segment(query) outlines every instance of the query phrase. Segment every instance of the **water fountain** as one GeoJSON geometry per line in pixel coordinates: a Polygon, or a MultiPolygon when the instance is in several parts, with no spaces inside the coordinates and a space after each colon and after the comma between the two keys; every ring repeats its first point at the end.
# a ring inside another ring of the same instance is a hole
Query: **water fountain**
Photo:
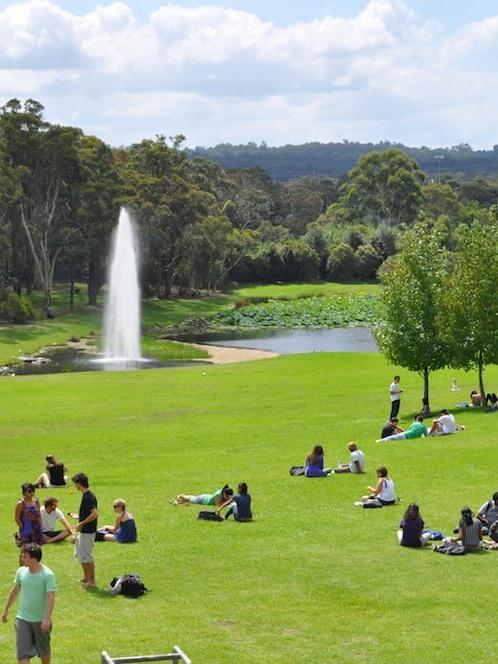
{"type": "Polygon", "coordinates": [[[108,285],[104,317],[104,355],[103,362],[111,369],[131,367],[142,361],[140,345],[140,301],[141,297],[138,276],[138,253],[137,240],[132,219],[129,213],[125,208],[121,208],[118,225],[114,235],[108,274],[108,285]]]}

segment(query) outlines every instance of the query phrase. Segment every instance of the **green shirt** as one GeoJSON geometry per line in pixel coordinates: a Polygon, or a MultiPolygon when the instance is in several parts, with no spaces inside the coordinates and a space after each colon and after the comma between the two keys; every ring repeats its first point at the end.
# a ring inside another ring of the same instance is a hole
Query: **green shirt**
{"type": "Polygon", "coordinates": [[[202,504],[207,505],[215,505],[216,503],[216,498],[222,495],[222,489],[218,489],[214,494],[210,495],[206,495],[202,502],[202,504]]]}
{"type": "Polygon", "coordinates": [[[412,439],[426,435],[427,435],[427,430],[425,425],[421,422],[415,420],[406,431],[406,439],[412,439]]]}
{"type": "Polygon", "coordinates": [[[28,622],[42,622],[45,616],[47,601],[47,593],[52,592],[56,590],[56,585],[54,573],[47,567],[42,564],[42,568],[36,573],[31,573],[28,567],[21,567],[17,570],[14,582],[20,589],[20,604],[17,617],[28,622]]]}

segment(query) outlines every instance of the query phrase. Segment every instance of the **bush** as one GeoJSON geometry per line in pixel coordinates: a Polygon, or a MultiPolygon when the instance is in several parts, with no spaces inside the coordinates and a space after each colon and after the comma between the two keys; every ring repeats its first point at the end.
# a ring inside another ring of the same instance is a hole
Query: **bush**
{"type": "Polygon", "coordinates": [[[341,243],[331,249],[327,262],[327,270],[331,279],[346,281],[350,280],[356,276],[357,268],[355,255],[353,250],[349,244],[341,243]]]}
{"type": "Polygon", "coordinates": [[[20,296],[14,292],[10,292],[7,297],[6,301],[2,303],[1,312],[2,317],[11,322],[18,323],[23,323],[34,319],[34,312],[30,297],[22,295],[20,296]]]}
{"type": "Polygon", "coordinates": [[[367,244],[358,248],[358,249],[355,253],[356,262],[358,274],[361,279],[375,279],[377,275],[377,271],[383,261],[382,257],[371,244],[367,244]]]}

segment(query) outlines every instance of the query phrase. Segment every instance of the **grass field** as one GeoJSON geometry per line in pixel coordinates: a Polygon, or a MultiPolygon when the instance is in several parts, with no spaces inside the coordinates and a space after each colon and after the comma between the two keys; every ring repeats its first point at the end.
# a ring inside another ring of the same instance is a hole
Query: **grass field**
{"type": "MultiPolygon", "coordinates": [[[[493,655],[494,639],[490,623],[495,608],[497,552],[453,558],[397,546],[396,529],[407,502],[417,501],[427,525],[451,533],[464,503],[476,508],[498,488],[495,471],[498,458],[496,441],[497,415],[468,410],[456,416],[467,430],[451,437],[377,445],[374,441],[389,412],[387,389],[394,371],[378,354],[316,354],[283,357],[239,365],[130,372],[5,378],[0,380],[0,428],[5,461],[0,493],[0,589],[5,598],[17,566],[13,514],[21,482],[33,480],[42,469],[45,453],[59,455],[72,472],[86,471],[99,501],[100,525],[112,520],[111,500],[124,497],[138,524],[140,542],[135,545],[99,544],[95,546],[98,592],[84,592],[78,586],[80,571],[68,542],[44,548],[44,561],[56,572],[58,587],[53,636],[54,664],[93,664],[103,648],[115,655],[162,652],[177,642],[197,664],[377,662],[383,663],[464,662],[493,655]],[[178,492],[202,492],[246,480],[253,498],[254,524],[198,522],[195,507],[175,508],[166,502],[178,492]],[[366,454],[368,474],[360,477],[337,476],[312,480],[288,475],[289,466],[301,463],[310,446],[321,441],[329,464],[346,459],[346,442],[354,438],[366,454]],[[399,506],[369,511],[353,507],[379,464],[387,464],[403,502],[399,506]],[[152,592],[137,601],[108,595],[104,590],[114,575],[137,570],[152,592]]],[[[468,395],[476,376],[446,371],[432,377],[432,408],[450,407],[468,395]],[[450,393],[451,378],[457,376],[463,391],[450,393]]],[[[405,425],[420,405],[421,382],[418,376],[401,371],[404,394],[401,410],[405,425]]],[[[14,662],[12,621],[0,627],[0,664],[14,662]]],[[[63,511],[77,510],[80,495],[67,488],[58,493],[63,511]]],[[[498,368],[486,370],[487,385],[494,390],[498,382],[498,368]]]]}

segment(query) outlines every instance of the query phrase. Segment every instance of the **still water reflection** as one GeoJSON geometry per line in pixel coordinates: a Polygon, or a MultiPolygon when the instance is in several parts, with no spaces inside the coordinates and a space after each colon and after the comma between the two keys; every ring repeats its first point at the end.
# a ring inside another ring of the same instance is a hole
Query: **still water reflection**
{"type": "Polygon", "coordinates": [[[353,328],[289,329],[269,329],[247,330],[231,333],[227,333],[184,339],[213,345],[264,350],[282,354],[289,354],[313,352],[377,352],[377,346],[371,328],[363,327],[351,327],[353,328]]]}

